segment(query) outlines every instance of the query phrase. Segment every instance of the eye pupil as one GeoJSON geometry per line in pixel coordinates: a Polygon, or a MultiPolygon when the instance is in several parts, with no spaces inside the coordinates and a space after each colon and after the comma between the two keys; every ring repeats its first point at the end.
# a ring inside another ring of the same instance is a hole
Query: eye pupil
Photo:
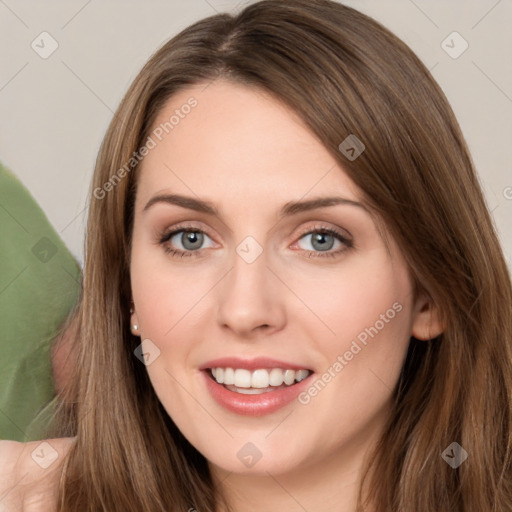
{"type": "Polygon", "coordinates": [[[313,235],[312,245],[316,248],[314,249],[324,250],[328,250],[332,248],[334,241],[332,235],[325,233],[317,233],[313,235]],[[331,238],[331,242],[329,245],[329,243],[325,241],[325,237],[329,237],[331,238]],[[315,243],[320,243],[319,247],[315,247],[315,243]]]}
{"type": "Polygon", "coordinates": [[[203,236],[202,233],[194,232],[184,232],[182,236],[182,243],[186,250],[193,250],[199,248],[202,244],[203,240],[202,239],[203,236]],[[187,246],[188,242],[192,244],[192,246],[187,246]]]}

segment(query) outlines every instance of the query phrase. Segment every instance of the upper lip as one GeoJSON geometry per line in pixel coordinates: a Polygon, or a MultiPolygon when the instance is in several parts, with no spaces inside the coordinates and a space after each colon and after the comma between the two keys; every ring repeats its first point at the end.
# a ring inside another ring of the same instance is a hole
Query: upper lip
{"type": "Polygon", "coordinates": [[[244,359],[237,357],[225,357],[209,361],[200,366],[199,370],[204,370],[218,367],[225,368],[246,369],[252,371],[259,369],[270,368],[275,368],[299,370],[304,369],[310,370],[307,365],[296,364],[289,362],[274,359],[266,357],[259,357],[251,359],[244,359]]]}

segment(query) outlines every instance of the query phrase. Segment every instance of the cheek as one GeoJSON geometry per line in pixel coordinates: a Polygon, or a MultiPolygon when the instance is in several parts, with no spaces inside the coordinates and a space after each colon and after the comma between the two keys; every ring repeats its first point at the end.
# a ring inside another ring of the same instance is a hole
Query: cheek
{"type": "Polygon", "coordinates": [[[317,269],[309,273],[291,270],[285,279],[293,284],[294,291],[311,312],[307,317],[327,334],[330,330],[333,339],[344,340],[355,337],[377,323],[377,328],[383,331],[385,327],[390,332],[409,317],[404,311],[410,312],[412,285],[405,265],[392,264],[383,250],[376,250],[365,258],[351,257],[330,269],[317,269]]]}
{"type": "Polygon", "coordinates": [[[412,323],[412,284],[405,264],[392,263],[383,250],[374,252],[366,258],[347,259],[335,272],[317,273],[314,280],[304,276],[294,281],[296,293],[309,308],[309,312],[297,311],[295,319],[307,333],[306,338],[315,341],[317,352],[323,355],[323,372],[328,372],[326,380],[335,375],[344,375],[337,382],[331,389],[348,386],[346,390],[349,396],[367,397],[371,401],[376,398],[374,385],[386,384],[381,399],[388,393],[388,387],[393,388],[399,375],[410,339],[412,323]]]}
{"type": "Polygon", "coordinates": [[[170,262],[162,248],[157,250],[148,244],[138,243],[134,235],[134,243],[131,258],[130,273],[133,299],[136,305],[137,316],[143,335],[150,338],[160,339],[165,338],[176,322],[185,315],[201,295],[204,281],[197,274],[191,265],[188,271],[185,266],[170,262]]]}
{"type": "Polygon", "coordinates": [[[176,340],[182,339],[183,334],[182,327],[186,325],[189,317],[185,315],[190,306],[189,304],[196,295],[194,286],[190,286],[190,280],[187,273],[172,271],[172,267],[166,260],[165,253],[158,251],[153,247],[137,241],[135,231],[130,267],[132,294],[135,304],[142,340],[151,340],[158,349],[158,355],[146,368],[155,393],[171,417],[179,416],[180,410],[187,410],[187,400],[178,383],[184,381],[183,377],[187,370],[188,355],[191,348],[190,343],[180,343],[176,340]]]}
{"type": "Polygon", "coordinates": [[[322,436],[331,436],[334,443],[340,440],[339,426],[343,424],[344,432],[342,441],[357,435],[374,419],[379,417],[389,400],[396,385],[406,355],[411,333],[411,283],[405,266],[398,268],[381,255],[374,258],[348,265],[337,273],[317,282],[319,286],[306,288],[305,281],[302,291],[304,300],[317,316],[310,315],[310,322],[302,321],[302,330],[308,329],[307,338],[315,341],[317,353],[322,353],[323,364],[319,366],[318,378],[299,397],[299,402],[316,422],[325,426],[315,442],[322,443],[322,436]]]}

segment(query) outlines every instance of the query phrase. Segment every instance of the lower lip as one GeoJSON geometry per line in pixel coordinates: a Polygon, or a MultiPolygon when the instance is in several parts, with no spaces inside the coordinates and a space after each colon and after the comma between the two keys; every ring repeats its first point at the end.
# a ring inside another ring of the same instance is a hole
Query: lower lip
{"type": "Polygon", "coordinates": [[[228,410],[237,414],[252,416],[261,416],[272,413],[292,402],[310,383],[310,379],[315,374],[311,373],[307,378],[293,385],[273,391],[249,395],[230,391],[210,377],[210,370],[203,370],[202,372],[206,381],[206,385],[213,398],[222,406],[228,410]]]}

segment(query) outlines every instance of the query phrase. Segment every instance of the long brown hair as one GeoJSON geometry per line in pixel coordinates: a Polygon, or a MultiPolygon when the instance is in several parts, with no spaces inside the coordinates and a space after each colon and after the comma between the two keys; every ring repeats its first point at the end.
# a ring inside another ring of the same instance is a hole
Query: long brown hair
{"type": "Polygon", "coordinates": [[[408,355],[394,394],[394,401],[388,422],[365,477],[368,494],[361,492],[359,510],[367,503],[374,503],[380,512],[499,511],[512,510],[512,350],[512,297],[510,277],[463,135],[444,94],[423,64],[404,43],[374,20],[353,9],[328,0],[265,0],[250,5],[236,16],[222,13],[194,23],[162,46],[145,65],[125,95],[107,131],[97,159],[90,200],[82,294],[78,312],[78,335],[75,350],[75,374],[59,408],[57,436],[77,435],[60,482],[59,511],[204,511],[214,512],[222,498],[213,484],[205,458],[184,438],[158,401],[144,367],[132,354],[140,341],[129,332],[130,277],[129,272],[130,242],[138,165],[130,160],[147,139],[158,112],[172,95],[188,86],[221,78],[263,89],[292,108],[345,169],[401,248],[419,289],[425,291],[441,312],[446,330],[428,343],[411,339],[408,355]],[[468,452],[468,461],[453,469],[440,455],[454,441],[468,452]],[[365,151],[353,161],[339,150],[339,144],[352,133],[365,144],[365,151]]]}

